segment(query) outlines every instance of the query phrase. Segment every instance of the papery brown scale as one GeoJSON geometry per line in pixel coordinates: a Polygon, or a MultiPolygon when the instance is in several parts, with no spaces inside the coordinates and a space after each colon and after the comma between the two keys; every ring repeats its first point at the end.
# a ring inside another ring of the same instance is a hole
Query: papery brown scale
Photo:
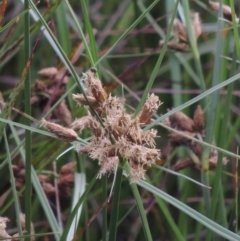
{"type": "Polygon", "coordinates": [[[76,101],[78,105],[82,106],[83,105],[88,105],[89,103],[94,106],[98,106],[99,104],[97,100],[92,96],[87,96],[88,102],[87,101],[83,95],[84,94],[74,94],[72,95],[74,100],[76,101]]]}
{"type": "Polygon", "coordinates": [[[66,175],[70,173],[73,173],[76,165],[76,164],[77,163],[72,161],[62,166],[59,173],[61,175],[66,175]]]}
{"type": "Polygon", "coordinates": [[[148,124],[150,122],[153,115],[156,111],[160,105],[162,103],[159,100],[158,96],[152,94],[150,95],[149,95],[144,105],[143,104],[143,108],[140,113],[138,118],[140,123],[143,124],[148,124]]]}
{"type": "Polygon", "coordinates": [[[183,43],[169,42],[167,45],[168,49],[169,49],[181,52],[188,52],[190,51],[190,47],[189,44],[183,43]]]}
{"type": "Polygon", "coordinates": [[[107,98],[107,94],[102,86],[102,84],[100,80],[94,77],[94,73],[90,71],[89,70],[86,74],[88,83],[89,84],[88,88],[91,90],[89,90],[92,95],[98,102],[103,103],[107,98]]]}
{"type": "Polygon", "coordinates": [[[70,174],[59,177],[61,178],[58,180],[58,185],[60,185],[60,187],[63,186],[73,187],[74,183],[74,177],[73,173],[70,174]]]}
{"type": "Polygon", "coordinates": [[[195,153],[198,158],[201,158],[203,149],[202,148],[201,144],[200,144],[196,142],[191,142],[190,146],[191,150],[195,153]]]}
{"type": "Polygon", "coordinates": [[[103,130],[99,123],[93,118],[95,117],[89,116],[85,116],[81,118],[76,120],[72,123],[71,128],[72,129],[76,131],[80,131],[80,133],[83,129],[90,128],[91,128],[95,136],[101,136],[101,135],[103,132],[103,130]]]}
{"type": "Polygon", "coordinates": [[[190,157],[185,157],[179,160],[172,166],[171,165],[171,170],[175,171],[179,171],[186,168],[195,166],[195,164],[190,157]]]}
{"type": "Polygon", "coordinates": [[[53,185],[49,183],[44,182],[42,183],[41,184],[44,191],[48,197],[53,196],[54,196],[56,191],[54,186],[53,185]]]}
{"type": "Polygon", "coordinates": [[[199,15],[200,14],[196,12],[192,14],[192,27],[194,34],[196,38],[197,39],[202,33],[202,29],[201,20],[199,15]]]}
{"type": "Polygon", "coordinates": [[[53,114],[55,118],[60,120],[62,121],[69,126],[71,124],[72,120],[72,115],[70,111],[67,106],[65,101],[63,101],[53,110],[53,114]]]}
{"type": "Polygon", "coordinates": [[[193,132],[193,128],[194,124],[193,120],[183,113],[181,112],[177,112],[175,113],[169,117],[169,120],[172,128],[174,128],[178,130],[190,132],[193,132]]]}
{"type": "Polygon", "coordinates": [[[9,233],[6,232],[6,223],[9,222],[9,219],[5,217],[1,217],[0,215],[0,239],[5,241],[10,240],[11,240],[11,236],[7,234],[9,233]]]}
{"type": "Polygon", "coordinates": [[[188,37],[185,25],[178,19],[174,19],[173,26],[174,32],[178,38],[185,42],[188,42],[188,37]]]}
{"type": "Polygon", "coordinates": [[[45,68],[39,71],[38,72],[39,75],[46,77],[52,79],[50,78],[55,78],[58,73],[58,72],[57,68],[53,67],[48,67],[50,68],[45,68]]]}
{"type": "Polygon", "coordinates": [[[143,107],[143,108],[139,116],[139,123],[143,124],[147,124],[151,122],[151,117],[152,119],[153,112],[149,107],[149,106],[145,104],[143,107]]]}
{"type": "MultiPolygon", "coordinates": [[[[182,136],[177,133],[174,132],[169,135],[170,139],[170,142],[173,147],[177,146],[184,145],[188,142],[190,141],[191,143],[191,140],[188,140],[190,139],[184,136],[182,136]]],[[[191,137],[194,137],[195,135],[195,133],[184,131],[182,131],[180,132],[191,137]]]]}
{"type": "Polygon", "coordinates": [[[201,132],[204,128],[204,113],[200,105],[198,105],[194,113],[193,122],[194,120],[194,131],[199,132],[201,132]]]}
{"type": "Polygon", "coordinates": [[[39,178],[40,183],[47,182],[51,181],[50,180],[50,176],[46,175],[38,175],[38,180],[39,178]]]}

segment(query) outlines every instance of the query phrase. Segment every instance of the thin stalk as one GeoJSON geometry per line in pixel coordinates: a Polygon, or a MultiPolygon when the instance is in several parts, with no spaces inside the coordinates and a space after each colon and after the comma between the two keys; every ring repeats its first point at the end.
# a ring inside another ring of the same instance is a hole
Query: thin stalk
{"type": "Polygon", "coordinates": [[[171,31],[173,24],[174,19],[176,15],[179,0],[176,1],[175,8],[174,8],[170,23],[169,22],[168,30],[167,32],[165,41],[163,45],[162,50],[156,63],[153,70],[149,80],[145,89],[142,97],[137,107],[135,113],[135,117],[139,113],[146,100],[150,90],[158,73],[158,71],[161,65],[163,58],[164,58],[167,47],[167,44],[170,37],[171,31]]]}
{"type": "MultiPolygon", "coordinates": [[[[211,209],[210,218],[214,220],[216,214],[217,206],[218,208],[219,196],[223,196],[225,196],[223,194],[219,195],[220,189],[223,193],[222,181],[222,165],[223,153],[219,153],[217,166],[216,169],[213,187],[213,190],[211,202],[211,209]]],[[[219,138],[219,147],[222,148],[226,148],[226,142],[225,142],[227,135],[228,120],[230,115],[230,109],[232,97],[232,92],[234,88],[234,83],[230,83],[232,84],[228,85],[227,96],[225,107],[224,116],[222,121],[221,130],[219,138]]],[[[231,73],[232,76],[235,72],[236,68],[236,52],[234,51],[233,59],[233,63],[231,73]]],[[[207,239],[207,240],[211,240],[212,236],[212,232],[208,232],[207,239]]],[[[226,213],[226,209],[225,211],[221,209],[221,213],[222,212],[226,213]]]]}
{"type": "MultiPolygon", "coordinates": [[[[216,39],[216,47],[214,65],[214,70],[213,74],[212,87],[213,87],[220,83],[221,79],[221,60],[220,56],[222,52],[223,41],[222,34],[223,24],[221,20],[218,20],[218,29],[216,39]]],[[[211,143],[213,140],[214,133],[214,129],[216,122],[216,112],[218,104],[219,96],[219,91],[216,91],[210,98],[210,105],[207,114],[206,139],[205,137],[205,142],[211,143]]],[[[201,175],[202,179],[204,185],[209,185],[208,178],[209,160],[210,148],[205,147],[202,156],[202,166],[201,175]]],[[[209,218],[210,214],[210,191],[205,189],[203,189],[204,201],[205,201],[206,209],[206,214],[209,218]]],[[[218,18],[220,19],[222,15],[222,6],[220,3],[220,9],[218,14],[218,18]]]]}
{"type": "Polygon", "coordinates": [[[115,241],[116,239],[117,227],[118,221],[119,203],[120,196],[121,190],[121,182],[123,170],[120,166],[118,166],[116,176],[115,182],[114,193],[112,204],[112,209],[110,223],[109,231],[109,235],[108,240],[111,241],[115,241]]]}
{"type": "Polygon", "coordinates": [[[143,205],[141,196],[140,195],[136,184],[131,184],[130,186],[132,190],[135,200],[136,201],[139,212],[141,218],[143,230],[145,235],[145,240],[151,241],[152,240],[152,236],[150,230],[148,221],[146,215],[143,205]]]}
{"type": "Polygon", "coordinates": [[[190,12],[189,1],[187,0],[183,1],[182,1],[184,16],[185,16],[186,28],[187,28],[188,36],[191,48],[194,58],[197,74],[198,74],[201,81],[200,84],[200,86],[203,92],[206,89],[205,84],[202,68],[200,59],[199,50],[198,50],[196,37],[195,37],[193,32],[191,19],[190,14],[191,10],[190,12]]]}
{"type": "Polygon", "coordinates": [[[14,204],[15,208],[16,218],[19,234],[20,238],[22,235],[22,230],[20,218],[20,208],[18,199],[18,195],[16,189],[15,181],[12,164],[11,160],[9,147],[6,132],[4,128],[4,136],[5,146],[7,154],[10,177],[10,181],[13,195],[14,200],[14,204]]]}
{"type": "MultiPolygon", "coordinates": [[[[102,225],[102,239],[103,241],[107,241],[107,235],[108,231],[107,226],[107,205],[105,206],[104,207],[102,211],[102,218],[103,216],[102,225]]],[[[103,204],[107,198],[107,177],[105,174],[102,178],[102,198],[103,204]]]]}
{"type": "MultiPolygon", "coordinates": [[[[31,198],[32,194],[31,171],[32,148],[32,136],[31,131],[27,130],[25,130],[25,173],[26,171],[25,182],[26,187],[25,194],[25,225],[27,233],[25,234],[30,235],[31,233],[31,198]]],[[[29,61],[30,53],[30,17],[29,12],[27,12],[24,17],[24,50],[25,58],[24,63],[26,67],[28,62],[29,61]]],[[[31,68],[29,67],[27,75],[26,74],[24,93],[25,101],[24,99],[25,105],[25,113],[30,116],[31,116],[31,105],[30,101],[31,97],[31,68]]],[[[29,9],[29,4],[28,0],[24,0],[24,9],[27,10],[29,9]]],[[[31,126],[31,120],[27,118],[25,118],[25,123],[27,126],[31,126]]],[[[29,241],[32,239],[28,236],[25,240],[29,241]]]]}

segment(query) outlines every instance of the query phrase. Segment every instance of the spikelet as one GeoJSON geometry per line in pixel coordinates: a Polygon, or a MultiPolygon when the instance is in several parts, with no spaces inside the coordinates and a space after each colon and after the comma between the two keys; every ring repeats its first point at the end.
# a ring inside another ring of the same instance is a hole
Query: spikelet
{"type": "Polygon", "coordinates": [[[76,132],[73,130],[69,128],[61,127],[63,126],[53,123],[49,122],[44,119],[42,119],[41,122],[41,126],[47,129],[58,137],[58,138],[63,140],[67,142],[72,142],[76,140],[77,140],[78,136],[76,132]]]}

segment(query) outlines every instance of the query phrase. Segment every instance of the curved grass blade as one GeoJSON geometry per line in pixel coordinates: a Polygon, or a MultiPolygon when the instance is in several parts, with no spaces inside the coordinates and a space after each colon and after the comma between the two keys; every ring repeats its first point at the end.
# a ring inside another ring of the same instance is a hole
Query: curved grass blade
{"type": "MultiPolygon", "coordinates": [[[[31,164],[31,179],[33,186],[41,204],[49,223],[49,225],[54,233],[56,241],[57,240],[59,240],[60,234],[59,227],[57,221],[49,204],[49,202],[44,192],[37,175],[33,166],[31,164]]],[[[13,133],[13,135],[18,146],[21,146],[21,143],[19,138],[17,134],[13,133]]],[[[25,153],[23,147],[20,148],[20,153],[23,161],[25,161],[25,153]]],[[[14,132],[14,128],[11,128],[13,132],[14,132]]]]}
{"type": "Polygon", "coordinates": [[[4,31],[16,22],[27,13],[29,12],[30,8],[29,8],[25,10],[20,13],[19,15],[15,17],[10,21],[2,27],[0,27],[0,33],[2,33],[4,31]]]}
{"type": "Polygon", "coordinates": [[[65,241],[67,240],[67,236],[71,227],[73,221],[81,205],[86,198],[88,193],[91,189],[95,183],[97,179],[97,174],[91,181],[88,185],[86,189],[78,201],[71,213],[69,217],[68,218],[67,224],[66,224],[60,239],[60,241],[65,241]]]}
{"type": "Polygon", "coordinates": [[[175,198],[174,198],[168,194],[148,183],[146,181],[140,180],[138,184],[140,186],[169,203],[178,209],[186,213],[186,214],[205,226],[217,234],[225,238],[230,241],[233,241],[240,240],[240,236],[232,232],[213,221],[181,202],[175,198]]]}
{"type": "Polygon", "coordinates": [[[100,63],[117,45],[126,37],[135,26],[137,26],[137,25],[145,16],[159,1],[160,0],[156,0],[145,10],[147,11],[144,11],[130,27],[118,38],[112,46],[113,47],[109,48],[107,52],[100,57],[96,63],[96,65],[100,63]]]}
{"type": "Polygon", "coordinates": [[[120,196],[121,190],[121,182],[123,170],[119,165],[117,168],[117,170],[115,182],[113,198],[112,205],[112,209],[110,222],[109,229],[109,235],[108,240],[111,241],[115,241],[116,239],[117,227],[118,221],[119,203],[120,196]]]}
{"type": "Polygon", "coordinates": [[[4,129],[4,134],[5,148],[6,148],[8,164],[9,168],[10,178],[11,186],[13,194],[15,209],[15,214],[17,218],[17,222],[18,230],[21,237],[22,235],[22,228],[20,220],[20,208],[19,204],[18,195],[16,190],[15,179],[13,171],[12,163],[11,160],[9,147],[7,137],[6,132],[4,129]]]}
{"type": "Polygon", "coordinates": [[[98,59],[98,55],[97,51],[96,42],[94,37],[93,30],[89,17],[89,12],[87,8],[86,1],[84,0],[80,0],[82,8],[84,20],[85,21],[86,29],[87,32],[89,37],[90,48],[91,56],[89,56],[89,58],[92,57],[93,64],[95,64],[96,63],[98,59]]]}
{"type": "Polygon", "coordinates": [[[169,23],[165,41],[158,59],[155,65],[149,80],[145,89],[142,97],[136,109],[135,116],[139,113],[146,100],[150,90],[156,77],[166,51],[168,42],[173,24],[173,22],[177,12],[177,8],[178,6],[179,0],[178,0],[175,5],[170,23],[169,23]]]}
{"type": "Polygon", "coordinates": [[[130,186],[132,190],[135,200],[136,201],[139,212],[141,218],[143,230],[144,230],[145,238],[145,239],[149,241],[153,240],[152,237],[150,230],[148,221],[146,215],[143,205],[142,200],[140,195],[136,184],[130,184],[130,186]]]}
{"type": "Polygon", "coordinates": [[[166,118],[179,111],[197,102],[218,90],[232,83],[240,78],[240,73],[238,74],[211,88],[203,93],[192,99],[177,107],[171,110],[165,114],[158,118],[150,124],[145,127],[144,130],[146,130],[150,129],[166,118]]]}
{"type": "MultiPolygon", "coordinates": [[[[83,194],[85,190],[86,182],[86,177],[84,173],[75,173],[74,180],[75,185],[74,190],[73,197],[72,210],[73,210],[77,203],[79,199],[83,194]]],[[[78,209],[78,210],[70,227],[70,229],[67,236],[67,241],[71,241],[74,237],[74,235],[76,228],[78,225],[82,211],[82,204],[78,209]]]]}
{"type": "MultiPolygon", "coordinates": [[[[31,234],[31,227],[32,207],[31,203],[32,199],[32,191],[31,174],[32,152],[32,134],[30,130],[25,130],[25,173],[26,171],[25,180],[25,186],[26,188],[24,197],[25,204],[24,202],[25,208],[25,222],[26,234],[29,235],[31,234]]],[[[24,64],[27,66],[29,63],[29,67],[26,76],[24,84],[24,107],[25,113],[29,116],[31,116],[31,60],[34,56],[31,54],[30,31],[30,18],[28,11],[24,18],[24,64]],[[29,62],[31,55],[32,57],[29,62]]],[[[31,126],[31,121],[29,118],[25,118],[25,125],[31,126]]],[[[29,9],[29,2],[25,0],[24,5],[25,11],[29,9]]],[[[30,241],[30,236],[25,240],[30,241]]],[[[34,48],[36,50],[37,43],[34,48]]]]}

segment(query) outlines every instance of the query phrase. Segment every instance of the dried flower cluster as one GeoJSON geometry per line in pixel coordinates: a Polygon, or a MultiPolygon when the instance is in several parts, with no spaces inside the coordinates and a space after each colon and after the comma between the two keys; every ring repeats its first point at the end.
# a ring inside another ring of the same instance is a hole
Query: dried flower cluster
{"type": "MultiPolygon", "coordinates": [[[[63,70],[61,71],[54,67],[44,68],[37,73],[41,76],[41,79],[36,80],[33,89],[33,94],[31,98],[31,104],[39,107],[42,112],[47,112],[54,103],[65,93],[66,89],[66,84],[68,83],[69,79],[67,72],[63,70]]],[[[70,125],[72,121],[72,116],[64,100],[54,109],[51,116],[48,116],[49,119],[54,118],[60,120],[63,124],[70,125]]]]}
{"type": "MultiPolygon", "coordinates": [[[[179,51],[189,51],[190,48],[189,43],[188,35],[186,26],[178,19],[174,19],[173,25],[174,35],[174,40],[169,41],[167,45],[168,48],[171,49],[179,51]]],[[[192,31],[196,39],[198,39],[198,38],[202,33],[201,19],[200,18],[199,13],[196,12],[191,14],[191,23],[192,31]]],[[[164,42],[160,41],[160,46],[162,46],[164,42]]]]}
{"type": "MultiPolygon", "coordinates": [[[[166,119],[166,124],[172,128],[188,136],[193,137],[199,139],[199,135],[203,141],[205,135],[204,124],[204,114],[202,108],[198,105],[194,113],[193,119],[190,118],[182,112],[178,112],[172,115],[166,119]]],[[[177,147],[182,146],[188,147],[200,160],[202,155],[203,150],[201,144],[193,141],[188,138],[178,134],[174,132],[170,134],[170,143],[173,148],[177,147]]],[[[186,168],[188,166],[195,166],[200,167],[200,162],[198,163],[194,162],[190,156],[187,156],[177,162],[173,168],[175,170],[186,168]]],[[[210,153],[209,160],[209,164],[211,168],[215,167],[218,159],[218,153],[216,150],[212,149],[210,153]]],[[[222,159],[223,163],[226,164],[226,159],[222,159]]]]}
{"type": "MultiPolygon", "coordinates": [[[[231,22],[232,22],[232,11],[230,6],[223,4],[222,3],[222,7],[223,17],[227,20],[231,22]]],[[[210,6],[213,10],[218,12],[220,8],[220,3],[218,2],[209,1],[210,6]]],[[[239,21],[239,19],[235,17],[236,19],[237,24],[239,21]]]]}
{"type": "Polygon", "coordinates": [[[80,132],[86,128],[92,129],[92,137],[90,142],[85,146],[79,146],[75,149],[80,153],[84,153],[88,155],[93,159],[97,159],[101,168],[99,172],[99,178],[103,175],[114,171],[119,161],[119,156],[128,161],[130,165],[130,172],[129,174],[131,182],[136,182],[140,179],[144,178],[145,171],[144,166],[146,165],[150,166],[160,159],[160,151],[155,148],[155,138],[157,133],[154,129],[143,131],[141,127],[151,121],[152,116],[161,104],[157,96],[151,94],[146,101],[141,112],[136,117],[126,112],[123,101],[119,98],[107,94],[102,86],[101,81],[93,75],[95,71],[91,70],[86,73],[83,73],[82,84],[86,92],[88,102],[82,94],[73,95],[73,99],[80,105],[85,106],[88,111],[88,115],[78,119],[73,122],[70,129],[66,128],[63,131],[61,126],[43,120],[41,123],[58,137],[66,141],[73,141],[76,136],[74,133],[70,134],[71,131],[80,132]],[[89,107],[89,102],[93,106],[96,113],[89,107]],[[95,117],[97,113],[98,118],[95,117]]]}
{"type": "MultiPolygon", "coordinates": [[[[0,216],[0,240],[7,241],[18,241],[23,239],[19,237],[19,233],[17,233],[11,236],[6,232],[6,224],[9,220],[8,218],[0,216]]],[[[22,233],[24,234],[26,233],[25,226],[25,214],[21,213],[20,214],[20,220],[23,231],[22,233]]],[[[34,241],[35,239],[34,235],[35,233],[33,224],[31,222],[31,232],[30,230],[31,236],[31,241],[34,241]]]]}

